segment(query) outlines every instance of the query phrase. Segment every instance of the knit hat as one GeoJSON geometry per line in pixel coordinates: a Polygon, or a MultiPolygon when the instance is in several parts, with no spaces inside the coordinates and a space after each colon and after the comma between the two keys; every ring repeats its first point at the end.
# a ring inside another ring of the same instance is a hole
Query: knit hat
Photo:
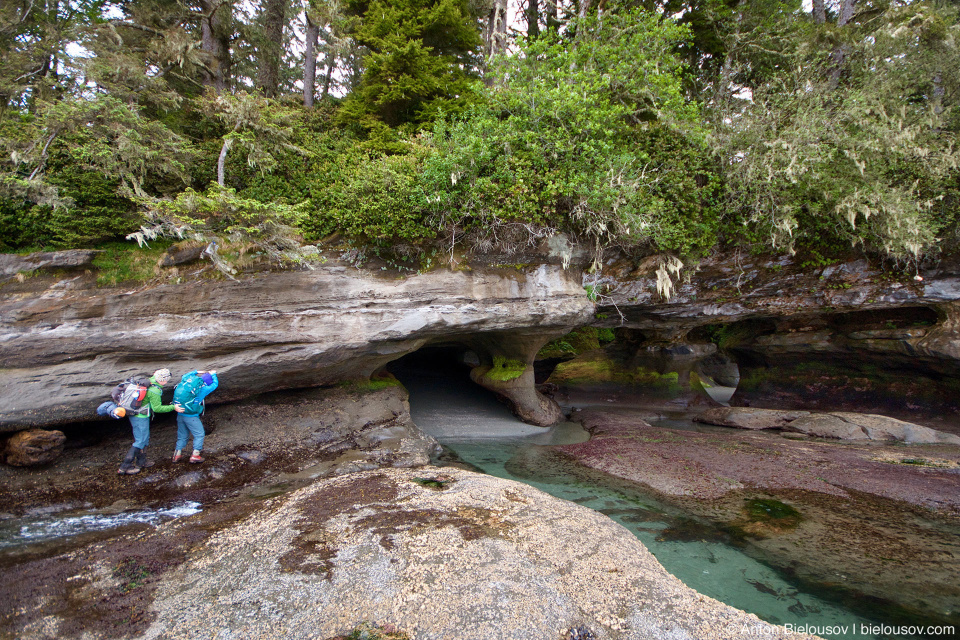
{"type": "Polygon", "coordinates": [[[200,375],[200,376],[203,381],[204,385],[211,385],[213,382],[213,378],[211,374],[207,372],[200,375]]]}
{"type": "Polygon", "coordinates": [[[169,380],[171,377],[171,372],[167,368],[163,368],[155,371],[153,377],[157,379],[162,379],[169,380]]]}

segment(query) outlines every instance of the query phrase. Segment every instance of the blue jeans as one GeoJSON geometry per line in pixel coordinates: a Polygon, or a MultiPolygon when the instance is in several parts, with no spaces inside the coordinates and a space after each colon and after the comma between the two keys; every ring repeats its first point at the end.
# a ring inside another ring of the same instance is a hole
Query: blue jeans
{"type": "Polygon", "coordinates": [[[181,413],[177,413],[177,437],[176,450],[183,450],[187,445],[188,437],[192,435],[195,450],[202,450],[205,435],[204,428],[199,416],[186,416],[181,413]]]}
{"type": "Polygon", "coordinates": [[[149,442],[150,430],[150,418],[145,416],[130,416],[129,419],[133,430],[134,442],[133,446],[142,450],[146,448],[149,442]]]}

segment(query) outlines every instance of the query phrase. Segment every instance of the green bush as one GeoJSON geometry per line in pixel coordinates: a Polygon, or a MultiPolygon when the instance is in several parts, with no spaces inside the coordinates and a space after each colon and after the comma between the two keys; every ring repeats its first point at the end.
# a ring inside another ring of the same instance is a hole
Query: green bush
{"type": "Polygon", "coordinates": [[[680,65],[671,51],[687,35],[684,29],[642,11],[579,21],[573,40],[547,35],[524,44],[522,53],[501,61],[485,102],[472,108],[462,119],[438,122],[429,141],[437,150],[424,159],[422,193],[430,195],[422,204],[435,228],[454,227],[475,231],[488,239],[510,226],[538,226],[564,230],[598,245],[649,246],[662,250],[696,254],[715,243],[718,226],[717,181],[708,161],[697,106],[686,100],[681,90],[680,65]]]}
{"type": "Polygon", "coordinates": [[[423,200],[419,179],[424,149],[419,147],[409,154],[392,156],[371,154],[354,147],[346,152],[324,160],[315,165],[314,174],[319,176],[311,189],[311,213],[304,222],[303,227],[308,238],[318,238],[337,232],[366,241],[375,245],[387,245],[397,240],[416,241],[436,236],[436,231],[428,226],[423,211],[416,205],[423,200]]]}

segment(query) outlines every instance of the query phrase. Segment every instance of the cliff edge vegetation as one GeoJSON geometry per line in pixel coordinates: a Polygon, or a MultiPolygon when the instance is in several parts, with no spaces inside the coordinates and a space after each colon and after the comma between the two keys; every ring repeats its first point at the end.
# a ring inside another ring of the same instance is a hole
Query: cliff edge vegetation
{"type": "Polygon", "coordinates": [[[516,251],[562,231],[597,257],[612,246],[637,256],[666,253],[685,262],[721,245],[755,252],[793,250],[818,266],[853,252],[909,264],[956,246],[960,112],[960,26],[956,7],[946,3],[849,1],[804,11],[798,2],[631,3],[521,3],[526,28],[509,30],[505,6],[434,0],[353,1],[334,4],[269,0],[246,6],[220,2],[203,10],[143,0],[114,5],[97,0],[62,3],[9,2],[0,11],[0,41],[7,52],[0,74],[0,251],[90,247],[121,240],[149,243],[161,238],[216,244],[225,253],[265,255],[275,263],[299,263],[314,242],[417,270],[464,251],[516,251]]]}

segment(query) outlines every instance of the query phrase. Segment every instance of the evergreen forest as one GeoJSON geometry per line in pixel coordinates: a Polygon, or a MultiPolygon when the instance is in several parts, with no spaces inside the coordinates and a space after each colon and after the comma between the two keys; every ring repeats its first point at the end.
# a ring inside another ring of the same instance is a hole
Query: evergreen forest
{"type": "Polygon", "coordinates": [[[20,252],[185,239],[236,245],[294,263],[302,247],[326,242],[418,265],[430,251],[490,252],[524,249],[559,231],[596,253],[613,246],[633,255],[663,254],[692,261],[719,249],[795,253],[813,265],[855,253],[904,264],[956,251],[960,210],[960,4],[943,0],[840,0],[602,0],[226,0],[2,0],[0,21],[0,252],[20,252]]]}

